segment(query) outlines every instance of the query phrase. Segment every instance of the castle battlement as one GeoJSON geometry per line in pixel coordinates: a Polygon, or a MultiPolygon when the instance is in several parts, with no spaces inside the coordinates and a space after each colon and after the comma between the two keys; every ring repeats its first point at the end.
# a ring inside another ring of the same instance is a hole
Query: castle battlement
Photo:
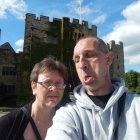
{"type": "Polygon", "coordinates": [[[40,19],[40,21],[43,22],[49,22],[49,17],[47,16],[42,16],[41,14],[40,19]]]}
{"type": "Polygon", "coordinates": [[[79,24],[79,19],[73,19],[73,22],[71,23],[75,24],[79,24]]]}
{"type": "Polygon", "coordinates": [[[119,41],[119,46],[122,47],[123,47],[123,42],[121,41],[119,41]]]}
{"type": "Polygon", "coordinates": [[[118,51],[122,48],[123,50],[123,42],[119,41],[118,44],[113,40],[112,39],[109,43],[109,50],[118,50],[118,51]]]}
{"type": "Polygon", "coordinates": [[[36,16],[36,14],[27,13],[26,16],[26,21],[31,23],[34,24],[37,22],[37,23],[39,22],[41,24],[47,23],[45,24],[49,23],[47,24],[51,23],[49,24],[57,23],[61,23],[63,19],[63,23],[64,23],[75,26],[79,26],[81,28],[85,29],[86,26],[86,29],[93,30],[91,31],[97,32],[97,26],[95,25],[93,25],[89,28],[88,22],[84,20],[83,19],[81,24],[79,23],[79,19],[77,19],[73,18],[72,22],[70,22],[70,18],[68,17],[63,17],[62,19],[58,18],[53,18],[53,21],[49,21],[49,17],[47,16],[42,16],[42,15],[39,17],[36,16]]]}
{"type": "Polygon", "coordinates": [[[53,18],[53,22],[51,23],[61,23],[61,19],[57,18],[53,18]]]}

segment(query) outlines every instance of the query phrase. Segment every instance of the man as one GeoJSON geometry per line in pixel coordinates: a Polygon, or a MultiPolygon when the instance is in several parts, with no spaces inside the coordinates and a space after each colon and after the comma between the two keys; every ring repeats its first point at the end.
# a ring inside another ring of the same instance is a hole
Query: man
{"type": "Polygon", "coordinates": [[[112,63],[113,59],[113,53],[109,51],[107,46],[104,41],[96,37],[87,37],[79,40],[74,49],[74,53],[73,58],[79,78],[82,84],[74,89],[74,94],[76,99],[73,103],[69,103],[64,107],[60,108],[57,112],[53,120],[53,126],[49,130],[47,134],[46,140],[116,140],[132,140],[132,139],[136,140],[140,139],[140,113],[139,109],[140,105],[140,96],[133,94],[127,94],[128,90],[125,86],[123,79],[120,78],[110,79],[109,68],[112,63]]]}

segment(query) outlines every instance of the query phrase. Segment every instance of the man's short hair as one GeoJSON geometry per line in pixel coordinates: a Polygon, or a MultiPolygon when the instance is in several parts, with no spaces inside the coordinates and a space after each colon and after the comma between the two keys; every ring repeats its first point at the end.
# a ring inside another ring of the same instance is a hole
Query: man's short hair
{"type": "Polygon", "coordinates": [[[30,77],[30,81],[32,82],[35,81],[35,83],[38,79],[38,75],[42,73],[53,72],[57,72],[64,78],[64,82],[66,83],[68,78],[68,75],[67,70],[64,64],[59,61],[58,61],[51,57],[47,58],[45,58],[41,61],[38,63],[36,63],[32,70],[30,77]]]}
{"type": "Polygon", "coordinates": [[[93,38],[91,39],[96,39],[98,44],[99,44],[98,47],[102,52],[106,54],[107,52],[108,54],[109,50],[108,46],[101,38],[90,36],[85,36],[87,37],[83,37],[78,40],[76,44],[80,41],[84,39],[93,38]]]}

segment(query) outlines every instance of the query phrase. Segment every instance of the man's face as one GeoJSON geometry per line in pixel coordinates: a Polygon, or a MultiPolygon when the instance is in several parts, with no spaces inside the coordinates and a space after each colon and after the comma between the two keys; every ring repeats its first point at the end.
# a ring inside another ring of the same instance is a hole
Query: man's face
{"type": "Polygon", "coordinates": [[[75,45],[74,53],[73,57],[78,75],[80,80],[87,91],[87,93],[92,95],[98,92],[100,92],[100,90],[104,90],[106,83],[108,79],[109,71],[109,65],[107,58],[108,60],[108,54],[103,53],[98,47],[98,43],[96,39],[90,38],[85,38],[87,39],[83,39],[77,43],[76,47],[75,45]]]}
{"type": "Polygon", "coordinates": [[[58,89],[58,88],[54,86],[47,88],[46,86],[45,88],[45,83],[53,83],[54,85],[63,84],[64,84],[64,80],[62,76],[56,71],[52,72],[43,73],[38,75],[38,82],[43,82],[44,84],[40,84],[36,82],[33,82],[32,85],[33,94],[36,96],[36,101],[40,104],[44,106],[46,106],[50,108],[54,108],[61,100],[63,96],[64,90],[65,89],[58,89]]]}

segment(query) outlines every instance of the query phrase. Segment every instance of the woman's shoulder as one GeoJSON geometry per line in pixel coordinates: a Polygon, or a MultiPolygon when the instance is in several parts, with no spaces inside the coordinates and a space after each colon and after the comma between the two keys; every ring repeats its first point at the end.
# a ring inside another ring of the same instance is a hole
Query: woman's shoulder
{"type": "Polygon", "coordinates": [[[7,136],[14,123],[16,122],[15,119],[17,115],[17,113],[20,111],[15,110],[17,111],[14,111],[5,115],[1,117],[0,118],[0,137],[3,139],[5,139],[7,136]]]}
{"type": "Polygon", "coordinates": [[[20,111],[20,109],[17,109],[9,113],[4,115],[1,117],[0,118],[0,126],[4,125],[8,124],[7,125],[11,122],[13,122],[15,118],[20,111]]]}

